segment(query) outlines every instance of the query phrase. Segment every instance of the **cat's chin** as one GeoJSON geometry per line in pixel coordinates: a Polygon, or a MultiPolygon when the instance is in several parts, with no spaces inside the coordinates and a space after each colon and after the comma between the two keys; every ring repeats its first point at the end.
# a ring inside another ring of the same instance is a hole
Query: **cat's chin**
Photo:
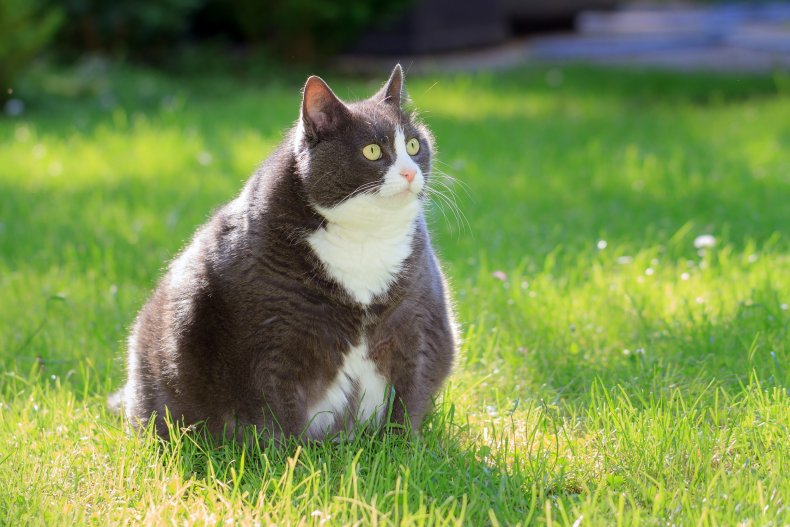
{"type": "Polygon", "coordinates": [[[405,189],[390,196],[386,196],[385,199],[402,200],[416,199],[418,195],[409,189],[405,189]]]}
{"type": "Polygon", "coordinates": [[[408,189],[397,193],[384,196],[379,196],[378,200],[382,207],[390,210],[401,209],[410,209],[418,205],[419,199],[419,195],[408,189]]]}
{"type": "Polygon", "coordinates": [[[403,189],[395,192],[381,193],[377,194],[381,199],[390,201],[395,202],[409,202],[414,201],[419,199],[420,193],[413,188],[407,187],[403,189]]]}

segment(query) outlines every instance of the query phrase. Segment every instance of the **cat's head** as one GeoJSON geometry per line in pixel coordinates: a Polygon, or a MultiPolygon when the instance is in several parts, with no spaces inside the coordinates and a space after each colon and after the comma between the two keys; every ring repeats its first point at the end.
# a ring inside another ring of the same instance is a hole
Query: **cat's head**
{"type": "Polygon", "coordinates": [[[340,100],[323,80],[315,76],[309,77],[304,88],[300,119],[294,137],[294,147],[301,176],[310,201],[323,214],[341,207],[350,208],[352,200],[365,203],[367,210],[373,213],[377,207],[383,211],[405,207],[414,207],[422,198],[431,168],[433,139],[426,127],[404,110],[403,71],[398,64],[383,87],[371,97],[362,101],[347,103],[340,100]]]}

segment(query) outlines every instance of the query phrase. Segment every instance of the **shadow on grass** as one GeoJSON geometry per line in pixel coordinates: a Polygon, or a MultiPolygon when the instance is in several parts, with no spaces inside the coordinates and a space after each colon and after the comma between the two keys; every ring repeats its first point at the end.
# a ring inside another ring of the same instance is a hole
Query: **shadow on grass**
{"type": "MultiPolygon", "coordinates": [[[[770,161],[766,177],[755,177],[755,167],[737,144],[723,150],[700,120],[667,122],[660,112],[672,112],[674,102],[717,108],[783,95],[781,79],[766,76],[742,79],[725,76],[611,71],[603,69],[564,68],[560,87],[546,84],[546,69],[535,68],[503,75],[443,77],[449,89],[512,96],[543,94],[557,98],[557,110],[538,115],[491,116],[469,119],[425,113],[440,142],[440,167],[467,184],[470,197],[460,188],[454,189],[470,225],[467,232],[437,211],[431,216],[441,252],[451,263],[484,254],[499,267],[515,266],[526,258],[537,263],[562,246],[569,262],[592,250],[599,237],[605,237],[611,250],[665,247],[672,236],[692,224],[686,245],[668,256],[679,260],[696,256],[691,237],[709,231],[738,251],[770,242],[790,221],[786,200],[790,184],[780,171],[784,158],[770,161]],[[576,115],[564,109],[565,100],[574,96],[600,100],[603,108],[576,115]]],[[[164,266],[214,208],[232,197],[240,188],[244,175],[218,159],[208,179],[194,180],[181,172],[93,183],[75,188],[52,188],[42,185],[32,192],[7,177],[0,182],[0,253],[5,267],[43,274],[61,266],[84,282],[99,276],[112,283],[130,284],[141,290],[151,288],[164,266]]],[[[689,380],[707,371],[734,384],[748,374],[748,365],[739,358],[750,332],[729,332],[731,326],[776,334],[776,329],[738,319],[715,324],[673,328],[647,328],[638,336],[647,343],[649,355],[595,363],[555,354],[564,351],[558,339],[547,343],[537,370],[558,372],[542,381],[556,391],[573,391],[599,377],[619,382],[635,377],[646,383],[679,368],[689,380]],[[694,350],[703,358],[681,351],[656,359],[655,348],[694,350]],[[722,345],[727,351],[717,360],[722,345]]],[[[192,84],[164,83],[151,90],[141,110],[157,125],[193,128],[215,152],[230,148],[228,130],[279,130],[288,127],[298,106],[298,84],[209,81],[192,84]],[[162,107],[161,100],[182,89],[185,99],[171,111],[162,107]]],[[[64,105],[48,115],[28,115],[48,134],[65,137],[75,132],[73,118],[81,110],[64,105]]],[[[137,84],[134,76],[110,79],[122,105],[135,109],[137,84]]],[[[94,108],[87,113],[81,133],[89,137],[112,122],[111,111],[94,108]]],[[[339,90],[367,93],[361,82],[345,79],[339,90]]],[[[417,79],[414,90],[427,89],[426,81],[417,79]]],[[[775,140],[785,145],[789,138],[780,134],[775,140]]],[[[122,172],[134,174],[134,167],[124,167],[122,172]]],[[[553,335],[547,327],[536,334],[553,335]]],[[[131,321],[133,309],[124,314],[131,321]]]]}
{"type": "Polygon", "coordinates": [[[509,524],[526,521],[538,514],[548,495],[562,491],[569,492],[563,476],[552,475],[544,465],[541,474],[524,470],[529,464],[515,463],[511,451],[506,449],[493,458],[487,445],[462,439],[468,434],[468,426],[457,423],[451,409],[430,414],[421,435],[410,437],[397,433],[361,433],[350,439],[304,443],[294,440],[281,443],[259,441],[253,430],[244,430],[244,440],[215,439],[193,428],[172,433],[169,441],[155,439],[149,426],[148,440],[158,443],[161,462],[171,471],[177,470],[183,480],[196,479],[231,500],[238,498],[265,518],[267,511],[293,521],[298,518],[309,520],[313,511],[331,511],[333,522],[375,524],[386,518],[395,524],[408,515],[440,514],[464,518],[469,525],[490,524],[492,512],[502,522],[509,524]]]}
{"type": "MultiPolygon", "coordinates": [[[[611,320],[625,334],[619,337],[597,335],[594,326],[563,330],[545,319],[527,318],[507,322],[523,328],[524,339],[515,346],[502,346],[500,352],[509,374],[517,378],[527,399],[567,408],[575,415],[586,412],[590,403],[590,387],[597,383],[605,390],[618,389],[638,402],[662,400],[679,390],[688,398],[707,397],[717,391],[735,397],[752,379],[768,389],[775,387],[782,389],[790,386],[790,322],[777,289],[767,282],[750,291],[748,299],[739,302],[731,313],[715,315],[703,306],[692,302],[681,308],[671,317],[630,315],[631,322],[620,323],[621,314],[606,311],[601,317],[611,320]]],[[[473,370],[478,366],[473,362],[468,365],[473,370]]],[[[632,309],[639,310],[638,299],[632,309]]]]}
{"type": "MultiPolygon", "coordinates": [[[[522,118],[489,118],[467,124],[443,117],[430,118],[436,133],[448,135],[440,160],[451,163],[454,156],[470,157],[477,167],[446,170],[469,187],[453,189],[469,227],[445,208],[434,213],[432,223],[442,242],[442,252],[454,260],[483,252],[515,264],[526,255],[544,255],[560,245],[576,250],[590,247],[603,235],[613,244],[638,247],[648,243],[661,243],[690,223],[702,232],[710,231],[741,250],[749,239],[763,244],[790,222],[790,210],[785,206],[790,182],[776,173],[764,178],[754,177],[754,168],[740,155],[720,151],[698,130],[679,127],[661,144],[660,135],[637,137],[624,133],[612,133],[589,143],[609,123],[603,115],[571,128],[567,123],[550,123],[522,118]],[[467,153],[469,136],[475,136],[474,150],[467,153]],[[501,141],[502,135],[519,140],[501,141]],[[514,159],[513,147],[522,149],[514,159]]],[[[141,273],[140,258],[150,258],[152,248],[159,257],[172,255],[214,208],[232,198],[249,174],[237,174],[230,166],[217,166],[209,179],[192,179],[182,174],[165,174],[153,181],[127,179],[66,190],[41,188],[31,192],[7,180],[0,183],[0,207],[4,212],[0,246],[7,264],[43,270],[57,262],[53,255],[103,252],[114,256],[121,272],[141,273]]],[[[214,144],[213,149],[221,151],[230,145],[214,144]]],[[[209,133],[207,124],[200,133],[209,133]]]]}
{"type": "MultiPolygon", "coordinates": [[[[488,243],[487,254],[501,252],[514,260],[537,248],[544,254],[560,245],[592,247],[601,235],[620,245],[635,247],[669,238],[688,224],[695,225],[699,233],[712,232],[740,250],[749,239],[763,244],[790,222],[790,211],[785,203],[790,187],[790,181],[784,175],[785,158],[775,158],[769,166],[755,166],[743,150],[721,151],[721,147],[690,125],[683,129],[682,123],[669,134],[659,129],[641,133],[638,124],[613,132],[606,116],[591,117],[577,123],[494,117],[466,122],[435,116],[429,120],[438,136],[446,131],[439,168],[462,181],[465,188],[456,187],[455,192],[470,223],[475,243],[488,243]],[[468,149],[468,137],[475,136],[473,151],[468,149]],[[518,138],[505,141],[501,137],[518,138]]],[[[473,247],[458,234],[451,234],[438,216],[434,222],[449,244],[454,257],[458,239],[467,251],[473,247]]]]}
{"type": "Polygon", "coordinates": [[[542,93],[564,93],[580,95],[593,95],[602,99],[614,98],[623,99],[642,104],[672,102],[690,102],[702,105],[738,102],[790,93],[790,77],[780,72],[772,75],[756,74],[736,75],[713,72],[682,72],[664,71],[653,68],[641,69],[633,67],[599,67],[580,64],[569,64],[517,70],[509,75],[492,75],[483,73],[473,77],[475,84],[505,93],[523,93],[525,88],[542,93]]]}
{"type": "MultiPolygon", "coordinates": [[[[602,102],[623,101],[612,114],[605,109],[576,116],[569,112],[462,119],[443,114],[425,115],[440,141],[440,166],[468,185],[469,197],[459,188],[454,189],[470,225],[465,231],[439,211],[432,213],[432,224],[445,260],[455,264],[484,254],[493,265],[509,268],[527,259],[541,268],[547,254],[559,252],[571,265],[593,249],[597,240],[604,236],[611,251],[670,250],[661,257],[680,260],[694,257],[693,236],[710,232],[737,251],[771,242],[790,222],[790,210],[786,205],[790,184],[781,171],[785,158],[770,160],[766,177],[757,177],[749,157],[735,144],[723,151],[700,121],[664,122],[654,103],[690,102],[715,106],[777,96],[777,81],[766,76],[743,80],[727,77],[629,73],[568,68],[558,99],[565,93],[600,98],[602,102]],[[669,247],[668,240],[691,225],[682,247],[669,247]],[[638,114],[640,104],[654,113],[638,114]]],[[[166,264],[214,208],[234,196],[247,175],[218,159],[207,177],[193,179],[183,173],[145,174],[145,178],[134,179],[134,167],[119,168],[129,179],[97,180],[77,187],[40,185],[30,192],[22,180],[0,179],[0,252],[5,268],[43,275],[61,267],[84,283],[100,277],[110,284],[126,284],[143,291],[151,288],[166,264]]],[[[257,90],[246,82],[240,92],[201,85],[186,108],[170,114],[153,104],[145,108],[156,125],[195,129],[213,151],[226,151],[231,145],[227,130],[278,130],[288,126],[299,97],[281,86],[257,90]],[[261,117],[249,113],[261,98],[261,117]]],[[[559,93],[544,83],[543,70],[526,70],[512,74],[446,80],[453,90],[461,83],[496,94],[559,93]]],[[[689,339],[695,339],[695,350],[715,356],[723,339],[734,339],[725,326],[714,332],[716,345],[705,342],[706,335],[692,337],[682,326],[674,335],[644,335],[647,345],[686,348],[689,339]]],[[[619,361],[604,361],[599,367],[588,363],[591,372],[576,377],[570,369],[551,383],[581,385],[618,367],[619,361]]],[[[65,137],[73,132],[73,123],[59,114],[38,117],[47,133],[65,137]]],[[[89,116],[84,134],[89,137],[111,121],[108,112],[89,116]]],[[[623,379],[634,373],[628,366],[612,376],[623,379]]],[[[562,351],[555,340],[546,347],[549,354],[562,351]]],[[[129,324],[136,308],[127,308],[123,325],[129,324]]],[[[771,250],[787,251],[782,238],[771,250]]],[[[743,344],[734,340],[726,345],[740,349],[743,344]]],[[[789,138],[779,135],[776,140],[783,145],[789,138]]],[[[554,357],[541,359],[554,366],[554,357]]],[[[739,366],[737,378],[747,373],[739,366]]]]}

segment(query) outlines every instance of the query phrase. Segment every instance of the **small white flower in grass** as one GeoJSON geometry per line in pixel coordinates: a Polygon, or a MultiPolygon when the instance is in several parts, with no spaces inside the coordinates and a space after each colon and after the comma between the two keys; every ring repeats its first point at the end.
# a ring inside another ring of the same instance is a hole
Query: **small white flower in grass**
{"type": "Polygon", "coordinates": [[[690,276],[690,274],[686,272],[683,272],[680,277],[681,277],[681,279],[685,281],[689,280],[690,276]]]}
{"type": "Polygon", "coordinates": [[[695,299],[698,304],[703,304],[705,300],[704,301],[704,297],[700,296],[699,296],[695,299]]]}
{"type": "Polygon", "coordinates": [[[749,263],[753,263],[757,262],[758,258],[759,258],[757,254],[751,254],[750,256],[749,254],[748,261],[749,263]]]}
{"type": "Polygon", "coordinates": [[[634,350],[634,353],[638,355],[644,355],[645,353],[645,349],[643,348],[638,348],[634,350]]]}
{"type": "Polygon", "coordinates": [[[654,274],[654,270],[652,267],[648,267],[645,271],[645,273],[647,276],[651,276],[654,274]]]}
{"type": "Polygon", "coordinates": [[[493,277],[503,282],[506,282],[508,278],[506,273],[500,270],[499,270],[492,272],[492,277],[493,277]]]}
{"type": "Polygon", "coordinates": [[[331,517],[331,515],[327,514],[320,510],[316,510],[311,513],[311,516],[316,518],[320,518],[319,525],[324,525],[331,517]]]}
{"type": "Polygon", "coordinates": [[[694,240],[693,244],[696,249],[703,249],[710,248],[714,246],[716,242],[715,237],[709,234],[705,234],[703,235],[697,236],[694,240]]]}
{"type": "Polygon", "coordinates": [[[15,130],[15,137],[16,141],[21,142],[25,142],[29,140],[31,136],[31,133],[29,127],[22,125],[24,126],[18,126],[15,130]]]}
{"type": "Polygon", "coordinates": [[[498,412],[497,413],[497,408],[494,406],[488,405],[490,406],[486,406],[486,411],[489,416],[496,416],[498,412]]]}
{"type": "Polygon", "coordinates": [[[58,176],[62,173],[63,169],[62,165],[59,161],[55,160],[49,164],[48,169],[49,174],[53,176],[58,176]]]}
{"type": "Polygon", "coordinates": [[[780,309],[784,311],[787,311],[788,309],[788,305],[787,303],[783,303],[780,305],[780,309]]]}
{"type": "Polygon", "coordinates": [[[617,258],[616,262],[621,265],[625,265],[629,264],[633,261],[633,257],[626,255],[617,258]]]}
{"type": "Polygon", "coordinates": [[[599,250],[603,250],[607,248],[608,244],[607,244],[606,240],[599,240],[597,243],[597,247],[599,250]]]}
{"type": "Polygon", "coordinates": [[[622,350],[622,354],[626,356],[630,356],[631,354],[631,350],[626,348],[622,350]]]}
{"type": "Polygon", "coordinates": [[[209,152],[205,151],[201,151],[201,152],[197,154],[197,160],[200,165],[205,166],[206,166],[212,163],[213,159],[212,155],[209,152]]]}
{"type": "Polygon", "coordinates": [[[32,155],[34,159],[39,159],[43,158],[46,154],[46,148],[43,144],[39,143],[38,143],[32,147],[32,155]]]}

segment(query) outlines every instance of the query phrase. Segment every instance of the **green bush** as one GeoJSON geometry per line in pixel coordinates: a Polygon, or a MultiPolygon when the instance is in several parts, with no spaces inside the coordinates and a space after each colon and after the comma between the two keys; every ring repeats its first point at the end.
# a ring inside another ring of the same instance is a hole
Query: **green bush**
{"type": "Polygon", "coordinates": [[[205,2],[205,0],[140,0],[136,1],[122,0],[48,0],[62,6],[69,20],[61,32],[61,39],[68,49],[76,53],[89,52],[100,52],[123,56],[130,55],[147,58],[158,58],[170,51],[170,46],[188,36],[192,16],[205,2]]]}
{"type": "Polygon", "coordinates": [[[278,56],[288,59],[309,60],[328,56],[337,52],[350,43],[371,25],[400,13],[412,0],[390,0],[386,1],[364,0],[276,0],[263,4],[256,0],[231,0],[230,4],[236,22],[244,36],[250,42],[267,44],[278,56]]]}
{"type": "Polygon", "coordinates": [[[220,41],[231,41],[262,48],[284,60],[313,60],[334,54],[351,42],[370,25],[398,13],[413,0],[272,0],[264,2],[256,0],[107,0],[46,0],[52,5],[62,6],[68,19],[59,37],[66,52],[75,55],[88,51],[160,61],[173,55],[173,45],[187,42],[200,44],[220,36],[220,41]]]}
{"type": "Polygon", "coordinates": [[[10,95],[19,74],[41,50],[45,48],[51,41],[63,21],[62,11],[54,7],[45,6],[43,0],[0,0],[0,102],[5,101],[10,95]]]}
{"type": "Polygon", "coordinates": [[[58,52],[61,57],[74,58],[87,52],[97,52],[115,56],[159,61],[172,57],[174,46],[187,42],[199,44],[218,36],[228,40],[259,47],[286,61],[308,61],[331,56],[352,42],[368,27],[400,13],[415,0],[273,0],[266,2],[249,0],[0,0],[0,83],[4,96],[20,69],[55,38],[58,42],[58,52]]]}

